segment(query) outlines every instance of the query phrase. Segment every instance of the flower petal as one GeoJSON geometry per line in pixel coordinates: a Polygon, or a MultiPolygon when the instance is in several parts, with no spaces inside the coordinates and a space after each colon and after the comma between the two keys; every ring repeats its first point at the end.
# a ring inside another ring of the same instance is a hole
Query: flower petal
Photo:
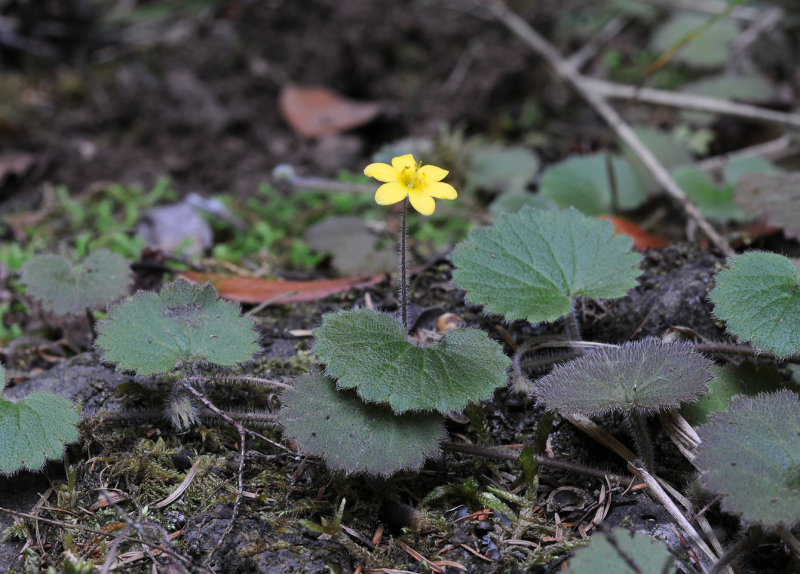
{"type": "Polygon", "coordinates": [[[386,183],[399,180],[399,173],[396,169],[389,165],[384,163],[372,163],[365,167],[364,172],[365,175],[386,183]]]}
{"type": "Polygon", "coordinates": [[[388,205],[396,203],[403,200],[408,193],[408,188],[397,181],[386,183],[378,188],[375,195],[375,201],[380,205],[388,205]]]}
{"type": "Polygon", "coordinates": [[[448,171],[433,165],[427,165],[422,167],[418,170],[420,177],[424,179],[428,182],[438,182],[448,175],[448,171]]]}
{"type": "Polygon", "coordinates": [[[427,194],[423,192],[415,190],[412,190],[409,196],[411,205],[420,213],[427,216],[433,214],[435,207],[435,203],[433,198],[427,194]]]}
{"type": "Polygon", "coordinates": [[[407,168],[416,169],[416,163],[412,154],[405,154],[405,155],[396,157],[392,159],[392,166],[399,172],[400,172],[407,168]]]}
{"type": "Polygon", "coordinates": [[[426,183],[423,187],[422,191],[434,198],[451,200],[457,198],[457,192],[454,187],[449,184],[435,181],[435,182],[426,183]]]}

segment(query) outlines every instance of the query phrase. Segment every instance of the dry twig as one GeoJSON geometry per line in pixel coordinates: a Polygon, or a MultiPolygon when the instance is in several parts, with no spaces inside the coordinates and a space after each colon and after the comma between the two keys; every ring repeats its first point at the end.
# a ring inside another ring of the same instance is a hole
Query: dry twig
{"type": "Polygon", "coordinates": [[[732,256],[735,252],[730,245],[710,224],[701,214],[698,207],[691,201],[656,157],[644,144],[616,110],[609,105],[604,96],[596,92],[585,82],[585,78],[570,65],[568,60],[564,59],[553,46],[524,20],[511,10],[500,0],[492,0],[488,5],[494,16],[521,39],[529,47],[547,60],[560,76],[571,84],[594,108],[614,130],[622,141],[630,147],[658,182],[674,200],[678,202],[689,217],[706,235],[717,248],[727,255],[732,256]]]}

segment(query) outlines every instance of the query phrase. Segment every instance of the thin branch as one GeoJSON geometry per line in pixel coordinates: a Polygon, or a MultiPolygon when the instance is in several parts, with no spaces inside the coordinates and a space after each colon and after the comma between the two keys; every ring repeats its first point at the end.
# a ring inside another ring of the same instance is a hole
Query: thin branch
{"type": "MultiPolygon", "coordinates": [[[[216,553],[224,541],[233,529],[243,497],[244,492],[243,485],[243,476],[245,453],[245,435],[248,431],[241,423],[237,422],[216,406],[206,397],[191,385],[189,379],[184,379],[180,381],[180,386],[190,393],[207,408],[212,411],[218,416],[236,428],[240,437],[239,460],[238,471],[237,475],[238,479],[238,486],[235,500],[230,519],[227,526],[211,551],[210,556],[216,553]]],[[[192,378],[196,380],[197,376],[192,378]]]]}
{"type": "MultiPolygon", "coordinates": [[[[65,529],[82,531],[104,537],[114,538],[118,536],[118,531],[108,532],[101,530],[76,524],[67,523],[9,509],[0,507],[0,512],[21,518],[26,518],[36,522],[50,524],[65,529]]],[[[170,548],[164,546],[162,542],[153,542],[147,539],[141,539],[128,536],[125,541],[144,545],[158,550],[174,559],[179,561],[194,569],[206,573],[211,572],[207,569],[198,567],[189,559],[177,553],[170,548]]]]}
{"type": "Polygon", "coordinates": [[[780,357],[771,351],[758,349],[749,345],[744,345],[728,343],[694,343],[692,346],[695,351],[700,352],[727,354],[732,354],[781,361],[789,363],[800,363],[800,355],[791,355],[784,357],[780,357]]]}
{"type": "Polygon", "coordinates": [[[529,47],[547,60],[561,77],[569,82],[595,109],[614,130],[622,141],[630,147],[657,181],[706,235],[713,244],[727,255],[732,256],[735,252],[728,242],[719,234],[701,214],[698,207],[691,201],[662,164],[644,144],[616,110],[614,110],[602,96],[585,85],[582,77],[558,52],[553,46],[524,20],[512,11],[500,0],[492,0],[488,5],[498,20],[523,40],[529,47]]]}
{"type": "MultiPolygon", "coordinates": [[[[574,472],[602,479],[608,478],[627,487],[631,481],[630,477],[625,477],[586,466],[547,457],[536,455],[536,460],[540,465],[567,471],[574,472]]],[[[441,446],[443,450],[504,460],[519,460],[519,453],[507,449],[484,447],[462,443],[443,442],[441,446]]]]}
{"type": "MultiPolygon", "coordinates": [[[[640,0],[640,1],[654,5],[712,15],[719,15],[724,13],[730,9],[730,4],[723,0],[640,0]]],[[[760,8],[744,6],[739,6],[729,14],[730,18],[746,21],[754,21],[758,19],[762,11],[760,8]]]]}
{"type": "Polygon", "coordinates": [[[792,137],[788,135],[783,135],[775,139],[748,147],[740,149],[734,152],[714,156],[694,164],[698,169],[710,172],[715,172],[721,169],[726,163],[735,158],[761,158],[776,161],[787,157],[796,154],[798,150],[792,137]]]}
{"type": "Polygon", "coordinates": [[[718,557],[715,553],[706,543],[670,497],[662,487],[654,476],[647,471],[644,467],[639,465],[635,462],[628,462],[628,468],[648,485],[648,494],[661,503],[677,522],[684,532],[686,532],[695,545],[703,551],[706,556],[714,562],[718,561],[718,557]]]}
{"type": "Polygon", "coordinates": [[[743,54],[757,41],[759,37],[769,32],[783,20],[785,16],[785,11],[781,8],[776,6],[764,10],[755,21],[735,39],[731,45],[728,60],[729,65],[733,66],[742,61],[743,54]]]}
{"type": "Polygon", "coordinates": [[[755,121],[770,123],[796,128],[800,127],[800,114],[782,112],[714,97],[682,92],[619,84],[581,75],[576,77],[576,81],[582,85],[585,89],[605,98],[630,99],[637,100],[649,103],[743,118],[755,121]]]}
{"type": "Polygon", "coordinates": [[[580,70],[588,61],[595,57],[599,50],[603,46],[620,33],[629,22],[629,19],[618,16],[612,19],[596,34],[577,51],[568,58],[567,62],[569,66],[576,70],[580,70]]]}
{"type": "Polygon", "coordinates": [[[800,558],[800,542],[792,533],[787,527],[782,525],[778,526],[776,530],[778,534],[783,541],[798,558],[800,558]]]}

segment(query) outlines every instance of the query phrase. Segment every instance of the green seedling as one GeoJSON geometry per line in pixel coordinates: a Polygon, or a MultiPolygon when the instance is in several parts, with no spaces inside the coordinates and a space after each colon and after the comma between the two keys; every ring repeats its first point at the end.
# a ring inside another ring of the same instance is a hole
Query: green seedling
{"type": "Polygon", "coordinates": [[[107,250],[102,249],[92,253],[78,264],[73,265],[60,256],[49,254],[36,256],[25,263],[21,270],[21,283],[26,286],[28,295],[40,302],[44,309],[57,316],[78,315],[90,310],[102,308],[126,294],[132,281],[130,268],[126,259],[120,255],[107,250]]]}
{"type": "Polygon", "coordinates": [[[773,351],[779,357],[800,353],[800,271],[794,263],[786,257],[773,253],[753,251],[728,259],[728,268],[720,272],[715,279],[716,284],[709,294],[709,298],[714,304],[714,316],[725,321],[729,332],[742,340],[751,342],[756,348],[773,351]]]}
{"type": "Polygon", "coordinates": [[[259,349],[257,342],[258,336],[251,319],[240,316],[239,305],[220,299],[212,285],[199,286],[184,279],[164,285],[160,293],[141,292],[111,307],[108,313],[108,320],[99,323],[96,345],[103,351],[104,360],[115,363],[119,369],[134,371],[143,376],[168,373],[179,367],[189,368],[197,361],[226,366],[233,366],[248,361],[259,349]]]}
{"type": "Polygon", "coordinates": [[[367,473],[387,476],[399,470],[419,468],[426,457],[436,456],[443,434],[442,415],[449,410],[462,410],[468,403],[488,399],[494,390],[507,382],[506,371],[510,363],[500,347],[483,332],[473,329],[457,329],[449,332],[440,340],[427,345],[414,343],[408,336],[407,208],[409,203],[423,215],[431,215],[435,208],[434,199],[454,199],[457,191],[441,181],[448,172],[434,166],[420,166],[410,154],[392,159],[392,164],[371,164],[364,171],[384,183],[374,196],[380,205],[402,202],[399,286],[400,320],[379,312],[363,309],[324,315],[322,326],[314,330],[316,340],[313,350],[325,366],[325,376],[314,374],[299,379],[294,389],[285,394],[279,418],[287,435],[297,440],[302,450],[324,457],[331,468],[349,473],[367,473]]]}
{"type": "Polygon", "coordinates": [[[629,162],[621,157],[604,153],[598,153],[589,155],[571,157],[545,170],[542,174],[539,184],[539,193],[552,201],[561,208],[573,207],[588,215],[596,215],[610,213],[620,210],[630,210],[639,207],[646,199],[645,187],[629,162]]]}
{"type": "MultiPolygon", "coordinates": [[[[544,211],[524,208],[517,213],[501,216],[492,227],[473,230],[467,240],[457,245],[452,257],[456,268],[453,279],[456,285],[466,291],[466,299],[470,302],[484,305],[488,312],[502,314],[508,321],[523,318],[533,323],[552,322],[572,314],[575,298],[580,295],[606,299],[622,297],[633,287],[640,272],[636,267],[642,256],[631,251],[632,242],[629,236],[615,235],[611,223],[590,218],[573,209],[561,211],[544,211]]],[[[571,338],[579,339],[576,321],[571,322],[576,325],[571,338]]]]}
{"type": "Polygon", "coordinates": [[[636,534],[622,530],[593,535],[590,544],[576,551],[574,557],[569,560],[566,572],[570,574],[675,574],[674,558],[664,544],[644,534],[636,534]]]}
{"type": "Polygon", "coordinates": [[[681,403],[691,401],[707,390],[706,383],[711,377],[709,370],[712,362],[694,351],[688,343],[661,343],[658,339],[650,338],[616,347],[604,347],[569,362],[558,365],[547,375],[535,383],[534,396],[549,409],[571,414],[598,415],[614,411],[624,412],[638,448],[638,452],[648,469],[653,467],[653,449],[647,430],[645,415],[677,408],[681,403]]]}
{"type": "Polygon", "coordinates": [[[22,469],[39,470],[47,459],[58,459],[63,455],[65,445],[76,441],[79,437],[77,426],[80,416],[74,406],[66,399],[57,395],[40,392],[34,393],[17,402],[11,402],[1,397],[6,384],[6,369],[0,364],[0,445],[0,475],[10,475],[22,469]]]}

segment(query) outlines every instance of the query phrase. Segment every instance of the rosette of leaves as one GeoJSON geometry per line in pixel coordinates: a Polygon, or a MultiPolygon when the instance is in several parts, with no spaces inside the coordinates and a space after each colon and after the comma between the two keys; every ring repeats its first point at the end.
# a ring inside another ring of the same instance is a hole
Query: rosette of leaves
{"type": "Polygon", "coordinates": [[[593,535],[588,545],[576,551],[574,557],[569,560],[566,572],[570,574],[635,574],[652,573],[671,574],[675,573],[674,559],[664,544],[647,535],[617,530],[611,533],[598,533],[593,535]]]}
{"type": "Polygon", "coordinates": [[[750,342],[759,349],[770,350],[782,357],[800,352],[800,272],[795,264],[786,257],[773,253],[753,251],[729,259],[728,268],[720,272],[715,279],[716,284],[708,296],[714,304],[714,316],[726,322],[728,331],[741,340],[750,342]]]}
{"type": "Polygon", "coordinates": [[[139,375],[165,374],[179,366],[201,361],[223,366],[232,366],[248,361],[259,350],[257,333],[250,318],[241,317],[239,305],[219,298],[215,289],[209,283],[202,286],[182,279],[163,286],[160,293],[142,291],[111,307],[108,313],[109,318],[98,325],[97,347],[102,350],[104,360],[116,364],[119,369],[134,371],[139,375]]]}
{"type": "Polygon", "coordinates": [[[91,253],[79,263],[73,265],[62,257],[52,254],[39,255],[29,260],[21,269],[21,283],[26,286],[28,295],[40,302],[47,311],[59,316],[83,314],[87,309],[99,309],[127,294],[132,280],[129,264],[123,256],[105,249],[99,249],[91,253]]]}
{"type": "Polygon", "coordinates": [[[466,298],[469,302],[483,305],[489,312],[503,315],[508,321],[523,318],[533,323],[554,321],[571,313],[574,299],[579,295],[605,299],[623,297],[635,284],[640,271],[636,267],[642,256],[631,251],[632,241],[628,235],[616,235],[610,223],[585,216],[576,210],[546,211],[524,208],[518,212],[499,217],[492,227],[473,230],[466,240],[457,245],[451,257],[456,267],[453,279],[456,285],[466,291],[466,298]]]}
{"type": "Polygon", "coordinates": [[[654,337],[613,347],[603,347],[571,361],[558,365],[547,375],[537,381],[534,391],[535,397],[549,409],[569,414],[598,415],[614,411],[623,411],[626,415],[640,455],[648,467],[652,467],[652,449],[646,429],[644,415],[676,408],[683,402],[692,401],[707,390],[706,383],[711,377],[711,361],[693,350],[690,344],[683,342],[663,343],[654,337]]]}
{"type": "Polygon", "coordinates": [[[283,406],[278,416],[286,437],[293,438],[302,448],[303,452],[324,458],[329,468],[349,474],[366,473],[387,476],[404,469],[417,469],[423,465],[425,458],[435,457],[439,451],[439,443],[445,438],[444,417],[436,413],[408,413],[397,416],[389,406],[365,403],[352,391],[336,391],[336,382],[317,371],[295,379],[292,389],[285,392],[282,397],[283,406]]]}
{"type": "Polygon", "coordinates": [[[771,529],[790,528],[800,521],[800,400],[795,392],[782,390],[775,393],[734,397],[728,411],[711,414],[708,423],[698,428],[701,443],[698,447],[695,463],[702,469],[701,480],[705,488],[723,496],[722,507],[728,512],[739,515],[745,523],[771,529]]]}
{"type": "Polygon", "coordinates": [[[57,459],[62,456],[65,445],[77,441],[79,437],[77,426],[80,417],[74,405],[66,398],[49,393],[36,392],[16,402],[3,399],[2,394],[6,384],[6,373],[4,367],[0,364],[0,445],[0,475],[9,475],[23,468],[39,470],[47,459],[57,459]]]}
{"type": "Polygon", "coordinates": [[[439,340],[424,346],[412,344],[400,322],[388,315],[365,309],[326,314],[321,326],[314,330],[316,340],[313,350],[325,366],[325,374],[313,373],[296,380],[293,389],[284,393],[279,418],[286,435],[295,439],[302,451],[324,457],[330,468],[348,473],[367,473],[387,476],[395,472],[420,468],[425,459],[438,455],[440,442],[444,437],[443,414],[451,410],[462,410],[470,401],[476,402],[489,398],[494,390],[507,382],[506,369],[511,365],[499,344],[489,339],[486,333],[475,329],[458,329],[448,332],[439,340]]]}
{"type": "Polygon", "coordinates": [[[419,346],[409,341],[401,323],[388,315],[365,309],[326,314],[321,326],[314,330],[315,342],[313,351],[325,366],[326,375],[336,380],[339,389],[355,389],[364,401],[388,404],[396,414],[412,411],[436,411],[461,410],[470,402],[477,402],[489,398],[495,389],[507,383],[506,370],[511,364],[499,344],[489,339],[485,332],[475,329],[457,329],[447,332],[441,339],[426,346],[419,346]]]}

